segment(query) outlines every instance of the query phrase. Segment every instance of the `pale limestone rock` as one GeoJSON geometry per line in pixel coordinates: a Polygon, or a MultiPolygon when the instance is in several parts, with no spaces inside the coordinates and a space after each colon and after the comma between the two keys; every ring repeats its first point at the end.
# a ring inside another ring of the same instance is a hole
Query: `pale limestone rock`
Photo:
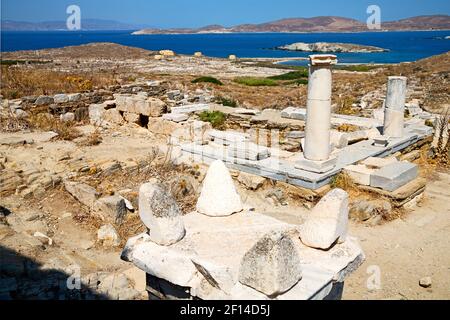
{"type": "Polygon", "coordinates": [[[171,50],[160,50],[159,53],[160,55],[165,56],[175,56],[175,52],[171,50]]]}
{"type": "Polygon", "coordinates": [[[328,250],[338,240],[341,242],[345,241],[348,228],[349,202],[349,196],[344,190],[338,189],[334,189],[325,196],[316,206],[311,212],[307,221],[299,227],[301,241],[307,246],[314,248],[328,250]]]}
{"type": "Polygon", "coordinates": [[[217,160],[211,164],[211,165],[204,180],[201,194],[197,204],[197,211],[208,216],[219,217],[228,216],[243,210],[243,208],[239,194],[237,192],[229,171],[225,165],[221,160],[217,160]]]}
{"type": "Polygon", "coordinates": [[[361,164],[366,166],[372,169],[379,169],[392,164],[398,162],[398,161],[395,157],[383,158],[370,157],[362,161],[361,164]]]}
{"type": "Polygon", "coordinates": [[[103,116],[106,121],[111,123],[120,125],[123,124],[124,120],[122,116],[118,110],[114,108],[112,109],[106,110],[103,115],[103,116]]]}
{"type": "Polygon", "coordinates": [[[69,102],[69,96],[66,94],[58,94],[53,97],[54,101],[54,103],[61,104],[61,103],[65,103],[69,102]]]}
{"type": "Polygon", "coordinates": [[[252,190],[256,190],[263,186],[263,185],[266,180],[266,178],[259,176],[243,172],[240,172],[238,178],[237,176],[237,180],[249,189],[252,190]]]}
{"type": "Polygon", "coordinates": [[[103,226],[98,230],[97,234],[97,238],[100,243],[104,246],[109,247],[115,247],[120,245],[120,239],[118,234],[114,227],[112,225],[108,224],[103,226]]]}
{"type": "Polygon", "coordinates": [[[60,115],[60,121],[63,122],[71,122],[75,121],[75,114],[70,112],[60,115]]]}
{"type": "Polygon", "coordinates": [[[166,120],[178,123],[181,122],[183,122],[189,119],[189,116],[186,114],[175,114],[169,113],[171,114],[165,114],[161,117],[165,120],[166,120]]]}
{"type": "Polygon", "coordinates": [[[292,240],[286,232],[276,231],[263,236],[244,256],[242,260],[239,272],[239,282],[256,290],[270,297],[279,295],[289,290],[301,280],[302,276],[301,261],[298,253],[292,240]]]}
{"type": "Polygon", "coordinates": [[[126,112],[124,112],[124,116],[123,116],[126,122],[130,123],[139,124],[140,122],[140,116],[137,114],[126,112]]]}
{"type": "Polygon", "coordinates": [[[139,214],[142,221],[149,229],[150,240],[162,246],[169,246],[179,241],[184,237],[186,232],[184,226],[182,215],[176,202],[172,196],[165,188],[153,181],[153,182],[142,185],[140,189],[139,200],[139,214]]]}
{"type": "Polygon", "coordinates": [[[369,186],[370,184],[371,178],[371,174],[375,173],[375,169],[371,169],[367,167],[364,165],[350,165],[344,168],[344,172],[356,183],[362,185],[369,186]]]}
{"type": "Polygon", "coordinates": [[[92,209],[99,196],[96,190],[88,185],[82,183],[67,181],[65,181],[64,184],[66,190],[75,198],[84,205],[92,209]]]}
{"type": "Polygon", "coordinates": [[[101,198],[94,203],[93,209],[101,214],[105,218],[110,220],[118,224],[122,223],[124,218],[127,213],[127,208],[126,203],[123,197],[119,196],[111,196],[109,197],[101,198]]]}

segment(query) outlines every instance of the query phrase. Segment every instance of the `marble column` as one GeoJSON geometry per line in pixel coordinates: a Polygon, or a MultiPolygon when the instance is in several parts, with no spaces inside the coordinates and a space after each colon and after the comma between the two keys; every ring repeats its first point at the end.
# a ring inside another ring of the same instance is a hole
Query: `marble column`
{"type": "Polygon", "coordinates": [[[331,121],[331,105],[332,83],[332,66],[337,63],[337,57],[334,55],[310,55],[309,78],[305,140],[304,153],[296,165],[297,168],[312,172],[321,173],[327,172],[331,170],[335,167],[336,161],[336,157],[330,157],[331,149],[330,137],[331,121]]]}
{"type": "Polygon", "coordinates": [[[395,138],[403,137],[404,131],[404,118],[406,98],[407,82],[407,78],[398,76],[388,77],[388,84],[386,102],[385,106],[384,129],[384,136],[395,138]]]}

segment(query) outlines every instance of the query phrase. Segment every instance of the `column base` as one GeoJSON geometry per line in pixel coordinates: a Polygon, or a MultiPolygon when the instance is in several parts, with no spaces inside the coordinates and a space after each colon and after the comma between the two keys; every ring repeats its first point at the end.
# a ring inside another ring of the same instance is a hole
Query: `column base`
{"type": "Polygon", "coordinates": [[[298,169],[316,173],[324,173],[328,172],[332,170],[336,167],[337,161],[337,157],[335,156],[331,156],[328,160],[320,161],[309,160],[305,158],[303,154],[302,154],[294,167],[298,169]]]}

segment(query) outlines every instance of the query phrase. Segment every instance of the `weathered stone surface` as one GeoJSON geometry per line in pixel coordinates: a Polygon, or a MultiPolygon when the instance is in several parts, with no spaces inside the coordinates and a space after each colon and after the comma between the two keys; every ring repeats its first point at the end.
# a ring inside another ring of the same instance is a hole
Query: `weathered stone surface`
{"type": "Polygon", "coordinates": [[[432,278],[430,277],[425,277],[421,279],[420,278],[419,285],[424,288],[428,288],[432,287],[432,278]]]}
{"type": "Polygon", "coordinates": [[[76,199],[89,208],[93,208],[94,204],[97,201],[99,194],[95,189],[88,185],[81,183],[77,182],[65,181],[64,184],[66,191],[70,193],[76,199]]]}
{"type": "Polygon", "coordinates": [[[166,105],[162,100],[155,98],[148,98],[147,102],[148,104],[145,108],[140,110],[141,111],[140,113],[147,116],[154,117],[159,117],[163,115],[167,110],[167,106],[166,105]]]}
{"type": "Polygon", "coordinates": [[[80,93],[76,93],[72,94],[69,94],[68,96],[69,102],[77,102],[81,100],[82,96],[80,93]]]}
{"type": "Polygon", "coordinates": [[[19,137],[13,136],[9,136],[11,137],[5,137],[0,139],[0,145],[14,146],[19,145],[33,144],[34,142],[32,139],[19,137]]]}
{"type": "Polygon", "coordinates": [[[127,213],[127,208],[126,203],[124,198],[120,196],[111,196],[109,197],[102,198],[94,202],[94,210],[102,214],[103,217],[111,220],[115,223],[120,224],[123,220],[127,213]]]}
{"type": "Polygon", "coordinates": [[[181,114],[183,113],[178,114],[174,114],[170,113],[171,114],[164,114],[162,119],[175,122],[180,123],[178,122],[183,122],[189,119],[189,116],[186,114],[181,114]]]}
{"type": "Polygon", "coordinates": [[[129,239],[122,253],[122,259],[131,262],[137,267],[152,276],[166,281],[172,284],[186,288],[192,297],[207,300],[227,299],[232,300],[258,300],[271,299],[267,295],[239,282],[239,272],[242,262],[242,258],[254,247],[257,240],[272,232],[284,232],[288,231],[301,259],[301,266],[303,277],[292,289],[275,298],[280,299],[300,300],[307,299],[320,299],[328,294],[327,287],[335,282],[341,282],[361,264],[364,259],[362,251],[357,239],[349,237],[345,243],[336,245],[329,251],[317,250],[303,245],[297,235],[297,226],[287,224],[268,216],[256,213],[250,213],[213,218],[194,212],[183,217],[188,232],[183,240],[169,247],[165,246],[160,246],[152,242],[146,233],[129,239]]]}
{"type": "Polygon", "coordinates": [[[343,242],[346,238],[348,227],[349,203],[349,196],[344,190],[338,189],[334,189],[325,196],[316,206],[311,212],[309,218],[304,224],[300,226],[300,233],[301,241],[306,245],[313,248],[328,250],[336,241],[343,242]]]}
{"type": "Polygon", "coordinates": [[[60,121],[65,122],[70,122],[75,121],[75,114],[70,112],[60,115],[60,121]]]}
{"type": "Polygon", "coordinates": [[[318,161],[306,159],[304,155],[302,154],[297,162],[296,161],[295,168],[303,170],[318,173],[324,173],[333,170],[335,167],[337,162],[337,158],[332,156],[327,160],[322,161],[318,161]]]}
{"type": "Polygon", "coordinates": [[[123,116],[126,122],[130,123],[139,124],[140,122],[140,116],[137,114],[126,112],[124,112],[124,116],[123,116]]]}
{"type": "Polygon", "coordinates": [[[380,169],[371,175],[371,187],[380,188],[391,192],[396,190],[411,181],[418,177],[418,166],[414,164],[406,162],[397,162],[386,166],[380,169]]]}
{"type": "Polygon", "coordinates": [[[302,279],[302,273],[299,255],[292,240],[287,233],[277,231],[266,235],[259,240],[243,257],[239,273],[239,282],[271,297],[284,293],[290,289],[302,279]]]}
{"type": "Polygon", "coordinates": [[[209,132],[208,130],[208,134],[214,141],[214,142],[225,145],[229,145],[235,143],[248,141],[249,137],[248,134],[232,131],[228,131],[210,130],[209,132]]]}
{"type": "Polygon", "coordinates": [[[203,182],[203,186],[202,191],[197,203],[197,211],[203,214],[214,217],[219,216],[228,216],[243,210],[243,208],[239,194],[237,192],[229,171],[223,162],[219,160],[212,163],[203,182]]]}
{"type": "Polygon", "coordinates": [[[53,97],[54,101],[54,103],[60,104],[69,102],[69,96],[66,94],[58,94],[53,97]]]}
{"type": "Polygon", "coordinates": [[[167,108],[165,103],[161,100],[156,98],[149,98],[144,95],[133,95],[115,94],[114,97],[116,100],[117,110],[119,111],[142,115],[152,117],[159,117],[165,113],[167,108]]]}
{"type": "Polygon", "coordinates": [[[54,103],[54,101],[53,97],[47,96],[41,95],[43,96],[39,96],[35,102],[36,105],[39,106],[44,105],[48,105],[54,103]]]}
{"type": "Polygon", "coordinates": [[[98,230],[97,237],[98,241],[104,246],[109,247],[115,247],[120,245],[120,238],[117,232],[113,226],[109,224],[103,226],[98,230]]]}
{"type": "Polygon", "coordinates": [[[352,165],[345,167],[344,172],[357,184],[369,186],[370,184],[371,178],[371,174],[375,172],[375,170],[369,168],[364,165],[352,165]]]}
{"type": "Polygon", "coordinates": [[[168,192],[165,188],[153,181],[153,182],[142,185],[140,189],[139,200],[139,214],[141,219],[148,228],[150,229],[149,234],[152,241],[160,245],[169,246],[179,241],[184,237],[186,232],[180,210],[175,200],[168,192]]]}
{"type": "Polygon", "coordinates": [[[402,137],[404,133],[404,114],[406,101],[407,85],[407,78],[405,77],[393,76],[388,78],[387,92],[385,113],[384,124],[384,135],[392,137],[402,137]]]}
{"type": "Polygon", "coordinates": [[[91,104],[89,107],[89,116],[90,122],[92,125],[96,125],[101,126],[108,124],[107,123],[104,119],[104,117],[105,109],[103,105],[99,104],[91,104]]]}
{"type": "Polygon", "coordinates": [[[171,113],[176,114],[180,113],[184,114],[188,114],[196,112],[207,111],[210,109],[209,105],[207,104],[193,104],[191,105],[186,105],[178,107],[172,107],[171,109],[171,113]]]}
{"type": "Polygon", "coordinates": [[[117,125],[123,124],[124,120],[122,116],[118,110],[114,108],[115,109],[110,109],[105,111],[103,115],[103,116],[106,121],[115,124],[119,124],[117,125]]]}
{"type": "Polygon", "coordinates": [[[390,202],[386,200],[375,200],[369,201],[363,200],[359,200],[351,204],[350,209],[349,215],[350,219],[361,222],[364,222],[369,220],[376,216],[388,217],[391,213],[392,209],[392,206],[390,202]]]}
{"type": "Polygon", "coordinates": [[[242,172],[240,172],[238,177],[238,181],[251,190],[256,190],[263,186],[263,185],[266,180],[266,178],[259,176],[242,172]]]}
{"type": "Polygon", "coordinates": [[[392,164],[395,163],[399,162],[398,161],[395,157],[383,158],[370,157],[362,161],[361,164],[373,169],[379,169],[392,164]]]}
{"type": "Polygon", "coordinates": [[[251,142],[237,142],[229,145],[228,151],[228,156],[237,158],[242,159],[256,161],[262,160],[270,157],[271,155],[270,151],[267,147],[260,146],[251,142]]]}

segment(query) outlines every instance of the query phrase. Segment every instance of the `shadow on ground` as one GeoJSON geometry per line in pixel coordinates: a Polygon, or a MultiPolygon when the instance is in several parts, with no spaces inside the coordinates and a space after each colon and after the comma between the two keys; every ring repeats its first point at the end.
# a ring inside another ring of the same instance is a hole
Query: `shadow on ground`
{"type": "Polygon", "coordinates": [[[97,292],[81,282],[77,276],[76,271],[72,274],[59,270],[43,269],[41,264],[28,257],[4,247],[0,245],[0,300],[109,300],[108,296],[97,292]]]}

